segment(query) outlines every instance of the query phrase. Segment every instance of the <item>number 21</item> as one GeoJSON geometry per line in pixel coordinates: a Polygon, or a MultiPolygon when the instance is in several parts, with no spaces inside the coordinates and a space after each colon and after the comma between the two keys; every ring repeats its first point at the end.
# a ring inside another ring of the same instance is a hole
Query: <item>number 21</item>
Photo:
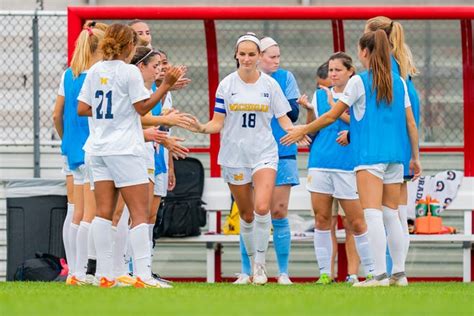
{"type": "Polygon", "coordinates": [[[104,117],[102,110],[102,107],[104,99],[107,99],[107,104],[106,108],[105,119],[113,119],[112,106],[112,91],[107,92],[104,97],[104,91],[102,90],[97,90],[95,96],[95,98],[100,98],[100,102],[96,109],[96,118],[99,119],[103,119],[104,117]]]}

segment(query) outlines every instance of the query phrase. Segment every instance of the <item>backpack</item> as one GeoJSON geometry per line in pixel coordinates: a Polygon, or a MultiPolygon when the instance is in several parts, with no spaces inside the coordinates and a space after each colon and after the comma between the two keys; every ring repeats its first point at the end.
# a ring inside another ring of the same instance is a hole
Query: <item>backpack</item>
{"type": "Polygon", "coordinates": [[[174,160],[176,182],[176,186],[173,191],[168,191],[167,196],[164,198],[157,215],[157,219],[154,229],[154,238],[165,237],[180,237],[197,236],[201,234],[200,227],[206,226],[206,211],[203,206],[205,203],[201,200],[204,187],[204,169],[202,164],[198,159],[189,157],[181,160],[174,160]]]}
{"type": "Polygon", "coordinates": [[[26,260],[21,264],[18,267],[14,275],[14,281],[57,281],[62,280],[63,273],[64,269],[67,269],[64,260],[50,254],[37,252],[35,255],[35,258],[26,260]]]}

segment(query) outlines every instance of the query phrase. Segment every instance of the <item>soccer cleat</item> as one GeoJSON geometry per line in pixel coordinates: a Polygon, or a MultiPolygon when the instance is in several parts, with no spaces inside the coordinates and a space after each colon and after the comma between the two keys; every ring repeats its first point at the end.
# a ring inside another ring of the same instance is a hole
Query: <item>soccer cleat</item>
{"type": "Polygon", "coordinates": [[[135,284],[136,280],[134,277],[128,274],[124,274],[116,278],[117,284],[120,287],[127,287],[132,286],[135,284]]]}
{"type": "Polygon", "coordinates": [[[277,283],[281,285],[292,285],[293,283],[290,279],[288,275],[284,273],[282,273],[278,278],[277,283]]]}
{"type": "Polygon", "coordinates": [[[354,284],[359,282],[357,275],[353,274],[347,276],[345,282],[349,284],[354,284]]]}
{"type": "Polygon", "coordinates": [[[321,285],[328,285],[334,282],[332,278],[327,274],[326,273],[322,273],[320,276],[320,277],[316,282],[316,284],[321,285]]]}
{"type": "Polygon", "coordinates": [[[166,283],[170,285],[173,283],[172,281],[168,280],[165,279],[160,276],[159,274],[155,273],[152,272],[152,277],[156,279],[161,282],[166,283]]]}
{"type": "Polygon", "coordinates": [[[71,281],[72,277],[71,275],[68,275],[66,279],[66,285],[71,285],[71,281]]]}
{"type": "Polygon", "coordinates": [[[100,282],[99,281],[94,275],[90,274],[86,274],[85,282],[90,285],[97,286],[99,286],[100,282]]]}
{"type": "Polygon", "coordinates": [[[389,280],[386,274],[385,273],[381,275],[376,277],[369,275],[367,276],[366,280],[353,284],[353,287],[388,287],[390,284],[389,280]]]}
{"type": "Polygon", "coordinates": [[[136,277],[136,282],[134,283],[134,287],[137,288],[163,288],[160,283],[155,279],[152,277],[143,280],[139,277],[136,277]]]}
{"type": "Polygon", "coordinates": [[[405,272],[398,272],[400,273],[395,273],[390,277],[389,282],[390,286],[408,286],[408,281],[405,272]]]}
{"type": "Polygon", "coordinates": [[[253,284],[258,285],[263,285],[267,283],[268,281],[267,275],[266,274],[265,267],[263,264],[255,263],[253,277],[253,284]]]}
{"type": "Polygon", "coordinates": [[[233,284],[240,285],[245,285],[253,283],[250,277],[250,276],[244,273],[240,273],[236,275],[238,276],[237,280],[234,281],[233,284]]]}
{"type": "Polygon", "coordinates": [[[85,281],[87,280],[83,280],[73,275],[70,279],[70,283],[68,284],[75,286],[79,286],[85,285],[89,284],[85,281]]]}
{"type": "Polygon", "coordinates": [[[115,279],[110,280],[105,277],[101,277],[100,279],[99,286],[101,288],[112,288],[117,286],[117,283],[115,279]]]}

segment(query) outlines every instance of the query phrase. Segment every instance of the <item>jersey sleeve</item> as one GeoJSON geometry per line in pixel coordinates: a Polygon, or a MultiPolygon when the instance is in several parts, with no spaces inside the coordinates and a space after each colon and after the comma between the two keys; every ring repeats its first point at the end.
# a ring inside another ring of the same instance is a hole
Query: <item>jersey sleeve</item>
{"type": "Polygon", "coordinates": [[[57,94],[64,97],[65,95],[64,84],[65,72],[62,73],[64,74],[62,74],[60,83],[59,87],[58,92],[57,94]]]}
{"type": "Polygon", "coordinates": [[[216,93],[215,101],[214,112],[220,113],[225,115],[226,114],[225,99],[224,84],[221,82],[219,85],[217,90],[216,93]]]}
{"type": "Polygon", "coordinates": [[[358,101],[365,93],[365,92],[362,80],[357,74],[349,79],[341,97],[339,100],[344,103],[348,106],[350,107],[358,101]]]}
{"type": "Polygon", "coordinates": [[[287,99],[289,100],[294,99],[298,99],[300,96],[300,92],[295,78],[293,74],[289,71],[287,73],[287,81],[285,94],[287,99]]]}
{"type": "Polygon", "coordinates": [[[128,91],[130,99],[133,104],[140,101],[150,98],[150,93],[145,87],[144,83],[143,78],[138,68],[134,66],[129,67],[129,72],[128,91]]]}
{"type": "Polygon", "coordinates": [[[411,107],[411,102],[409,96],[407,87],[406,83],[404,79],[400,77],[403,83],[404,89],[404,96],[405,94],[404,100],[404,104],[405,108],[411,107]]]}
{"type": "Polygon", "coordinates": [[[90,106],[92,106],[92,100],[91,81],[91,77],[93,76],[91,72],[89,72],[86,76],[86,77],[82,86],[78,97],[77,100],[85,103],[90,106]]]}
{"type": "Polygon", "coordinates": [[[290,111],[291,111],[291,107],[281,88],[277,82],[273,80],[272,85],[271,92],[272,90],[271,101],[271,107],[273,111],[273,114],[277,119],[285,115],[290,111]]]}

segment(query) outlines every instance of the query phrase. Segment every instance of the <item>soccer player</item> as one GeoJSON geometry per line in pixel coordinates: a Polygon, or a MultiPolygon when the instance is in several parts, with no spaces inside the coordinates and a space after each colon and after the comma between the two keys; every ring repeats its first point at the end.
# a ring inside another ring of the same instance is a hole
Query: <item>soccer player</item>
{"type": "MultiPolygon", "coordinates": [[[[418,72],[414,64],[411,52],[405,41],[404,31],[402,25],[398,22],[383,16],[378,16],[366,21],[365,31],[373,31],[380,29],[386,33],[389,39],[391,50],[392,71],[400,76],[406,81],[408,93],[410,99],[411,107],[417,126],[419,126],[420,106],[420,101],[415,87],[411,77],[418,75],[418,72]]],[[[409,250],[410,239],[408,227],[407,210],[407,202],[408,198],[407,185],[407,181],[411,180],[413,176],[409,171],[409,165],[411,154],[411,147],[407,138],[404,148],[404,159],[403,163],[404,169],[404,181],[401,186],[400,203],[399,201],[398,211],[404,235],[405,247],[404,253],[405,261],[409,250]]],[[[401,283],[405,282],[404,276],[391,275],[391,284],[401,283]]]]}
{"type": "MultiPolygon", "coordinates": [[[[292,186],[299,184],[298,170],[296,158],[297,152],[297,145],[285,146],[279,144],[279,139],[286,133],[280,126],[277,119],[274,117],[271,122],[272,131],[275,139],[278,145],[278,163],[275,187],[273,193],[271,207],[271,211],[273,231],[273,241],[277,259],[279,272],[278,283],[284,285],[291,285],[292,283],[289,277],[288,269],[291,244],[291,233],[288,218],[288,206],[291,189],[292,186]]],[[[262,52],[259,65],[259,69],[264,73],[270,76],[277,81],[290,105],[292,110],[286,114],[292,122],[297,122],[299,111],[299,107],[296,101],[300,95],[296,80],[293,74],[289,71],[279,68],[280,60],[280,49],[277,42],[270,37],[265,37],[260,40],[262,52]]],[[[240,243],[242,266],[242,270],[234,284],[251,284],[250,277],[251,266],[241,238],[240,243]]]]}
{"type": "MultiPolygon", "coordinates": [[[[343,147],[335,141],[341,132],[349,129],[349,115],[345,112],[341,117],[331,124],[323,128],[316,134],[310,150],[308,162],[308,177],[307,188],[311,193],[312,205],[315,217],[314,244],[316,256],[320,270],[320,277],[317,283],[324,285],[332,283],[331,270],[331,261],[334,251],[331,236],[333,199],[336,198],[344,210],[348,225],[347,230],[354,233],[355,242],[367,277],[372,278],[374,271],[373,257],[369,246],[367,228],[357,192],[356,180],[350,145],[343,147]]],[[[312,113],[310,117],[318,118],[330,110],[332,103],[340,99],[349,79],[356,73],[350,56],[341,51],[332,55],[328,61],[328,76],[331,80],[331,88],[317,89],[310,105],[306,96],[301,97],[300,103],[312,113]]]]}
{"type": "Polygon", "coordinates": [[[95,202],[90,187],[89,168],[84,155],[83,147],[89,135],[89,126],[87,118],[79,117],[77,113],[77,98],[89,68],[103,57],[98,48],[107,25],[90,21],[85,24],[78,38],[71,62],[71,67],[67,69],[62,76],[56,104],[63,108],[63,120],[61,127],[62,147],[66,157],[68,168],[71,172],[73,177],[73,188],[75,200],[75,207],[69,228],[66,220],[63,230],[68,229],[69,231],[64,240],[70,274],[67,280],[67,284],[76,285],[86,284],[86,272],[88,257],[88,246],[89,226],[95,215],[95,202]]]}
{"type": "Polygon", "coordinates": [[[421,173],[421,166],[418,153],[418,134],[405,83],[401,77],[391,72],[390,44],[384,31],[366,32],[359,40],[359,58],[367,71],[352,77],[347,84],[342,96],[329,111],[308,125],[295,127],[282,138],[282,143],[289,144],[301,139],[308,133],[313,133],[334,122],[349,108],[351,115],[350,132],[354,158],[358,193],[368,227],[368,233],[375,264],[374,278],[353,285],[356,286],[389,286],[385,258],[388,234],[388,245],[394,261],[393,273],[404,274],[403,248],[395,242],[396,238],[403,239],[403,234],[397,212],[401,184],[403,180],[403,137],[409,137],[412,150],[410,169],[417,178],[421,173]]]}
{"type": "Polygon", "coordinates": [[[291,128],[292,124],[287,115],[291,108],[278,83],[268,75],[258,71],[257,66],[261,51],[261,42],[252,32],[239,37],[235,46],[235,57],[238,69],[226,77],[220,82],[216,94],[216,100],[213,119],[202,125],[196,118],[195,127],[196,132],[211,134],[222,132],[218,163],[222,166],[224,179],[228,184],[239,210],[241,220],[240,225],[242,239],[251,262],[254,258],[253,273],[253,284],[264,284],[268,281],[265,266],[265,259],[270,235],[271,217],[270,210],[278,163],[278,147],[271,130],[271,121],[274,116],[283,129],[291,128]]]}
{"type": "Polygon", "coordinates": [[[79,97],[78,114],[92,116],[91,133],[85,146],[85,150],[90,156],[92,174],[94,179],[97,214],[91,225],[97,252],[97,260],[98,268],[101,272],[100,287],[114,287],[117,283],[113,275],[112,252],[112,218],[119,190],[129,209],[131,218],[130,241],[134,259],[136,275],[135,287],[146,287],[157,288],[161,285],[152,277],[150,266],[150,249],[148,239],[148,179],[146,167],[143,158],[145,148],[140,117],[150,111],[182,74],[181,68],[175,67],[168,72],[162,85],[151,95],[145,87],[141,73],[136,66],[128,64],[134,55],[138,36],[128,25],[114,24],[107,28],[104,38],[100,45],[105,60],[91,68],[86,78],[79,97]]]}

